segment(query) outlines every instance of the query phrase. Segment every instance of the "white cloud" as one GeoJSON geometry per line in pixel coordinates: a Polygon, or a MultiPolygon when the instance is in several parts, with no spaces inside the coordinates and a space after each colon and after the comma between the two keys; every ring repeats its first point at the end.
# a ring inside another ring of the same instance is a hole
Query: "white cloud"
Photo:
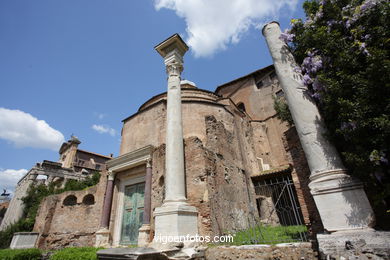
{"type": "Polygon", "coordinates": [[[116,134],[116,133],[115,129],[112,128],[108,126],[102,125],[95,125],[95,123],[92,127],[92,129],[96,131],[101,134],[107,133],[112,136],[115,136],[116,134]]]}
{"type": "Polygon", "coordinates": [[[2,108],[0,106],[0,138],[9,141],[18,147],[25,147],[44,148],[57,151],[62,143],[64,142],[64,137],[62,133],[52,128],[43,120],[39,120],[31,115],[19,110],[13,110],[2,108]]]}
{"type": "Polygon", "coordinates": [[[294,10],[299,0],[154,0],[154,5],[157,10],[164,8],[174,10],[179,17],[184,18],[187,26],[186,30],[188,35],[187,42],[192,49],[196,57],[204,57],[213,55],[217,51],[226,49],[227,45],[231,43],[238,43],[243,34],[252,26],[257,28],[272,18],[275,19],[282,8],[286,7],[294,10]]]}
{"type": "Polygon", "coordinates": [[[4,188],[5,189],[12,194],[13,194],[17,183],[28,171],[25,169],[13,170],[15,169],[5,169],[7,170],[0,169],[0,193],[2,193],[4,188]]]}
{"type": "Polygon", "coordinates": [[[94,112],[94,115],[100,120],[104,119],[107,115],[108,114],[102,113],[100,113],[94,112]]]}

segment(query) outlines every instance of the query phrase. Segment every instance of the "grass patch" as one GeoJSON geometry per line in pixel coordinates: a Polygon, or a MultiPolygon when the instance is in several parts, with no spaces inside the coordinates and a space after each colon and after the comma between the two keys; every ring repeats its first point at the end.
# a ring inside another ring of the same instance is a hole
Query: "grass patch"
{"type": "Polygon", "coordinates": [[[53,254],[51,255],[50,260],[97,260],[97,256],[96,252],[101,249],[103,249],[104,248],[85,247],[81,247],[79,248],[65,248],[57,251],[53,254]]]}
{"type": "Polygon", "coordinates": [[[232,243],[224,243],[230,245],[238,245],[261,244],[272,244],[294,242],[298,242],[305,241],[307,234],[307,227],[303,225],[289,226],[269,226],[257,225],[257,226],[236,232],[231,234],[234,238],[232,243]]]}
{"type": "Polygon", "coordinates": [[[0,260],[40,260],[41,258],[41,252],[39,249],[33,248],[31,249],[4,249],[0,250],[0,260]]]}

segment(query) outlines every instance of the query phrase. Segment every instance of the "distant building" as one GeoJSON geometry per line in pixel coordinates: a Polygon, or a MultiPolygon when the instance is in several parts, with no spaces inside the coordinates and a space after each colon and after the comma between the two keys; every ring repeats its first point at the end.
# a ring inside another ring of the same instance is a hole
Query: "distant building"
{"type": "Polygon", "coordinates": [[[62,165],[63,168],[72,168],[75,172],[90,171],[101,171],[104,167],[106,161],[113,158],[111,154],[111,156],[107,156],[87,151],[79,149],[78,150],[78,146],[81,142],[73,135],[70,140],[62,144],[59,151],[60,157],[59,161],[62,165]]]}

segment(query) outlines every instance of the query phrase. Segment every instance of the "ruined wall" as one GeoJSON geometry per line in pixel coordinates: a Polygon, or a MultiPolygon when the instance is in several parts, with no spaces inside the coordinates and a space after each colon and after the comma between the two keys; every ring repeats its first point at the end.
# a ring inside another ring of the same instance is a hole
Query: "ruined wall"
{"type": "Polygon", "coordinates": [[[310,172],[305,155],[303,150],[297,133],[294,126],[284,133],[283,139],[285,148],[287,152],[288,158],[290,163],[293,167],[291,173],[295,188],[296,188],[298,200],[301,207],[303,217],[305,223],[309,228],[312,234],[316,234],[323,231],[323,228],[321,219],[313,198],[311,194],[308,186],[309,182],[310,172]]]}
{"type": "Polygon", "coordinates": [[[241,103],[245,104],[245,112],[250,117],[253,130],[257,160],[261,166],[260,157],[264,164],[268,164],[272,168],[288,164],[287,158],[282,141],[283,134],[288,128],[285,123],[276,118],[276,113],[273,107],[274,97],[281,89],[276,78],[272,76],[272,70],[266,70],[263,72],[257,72],[218,88],[216,92],[224,97],[229,98],[237,105],[241,103]],[[263,82],[258,86],[255,84],[261,82],[263,82]]]}
{"type": "Polygon", "coordinates": [[[273,68],[271,66],[271,70],[267,69],[259,71],[247,76],[222,86],[217,89],[217,93],[225,97],[229,97],[236,105],[241,102],[245,104],[246,113],[250,116],[253,135],[254,150],[260,166],[260,171],[256,174],[261,175],[263,171],[268,169],[275,172],[290,165],[291,169],[291,174],[296,190],[304,221],[314,233],[320,232],[322,229],[321,221],[316,207],[308,186],[310,173],[305,156],[295,129],[290,127],[276,117],[276,112],[274,109],[274,97],[283,95],[277,79],[272,72],[273,68]]]}
{"type": "Polygon", "coordinates": [[[22,200],[21,199],[27,195],[27,192],[31,184],[34,183],[34,179],[36,178],[36,175],[30,175],[26,174],[18,183],[15,189],[15,193],[10,202],[7,210],[1,223],[0,227],[0,231],[5,229],[10,225],[16,222],[22,218],[23,217],[24,205],[22,200]]]}
{"type": "Polygon", "coordinates": [[[99,227],[104,198],[105,189],[107,177],[106,172],[102,172],[100,181],[97,185],[85,190],[77,191],[69,191],[56,195],[52,195],[45,198],[41,203],[36,219],[34,227],[34,232],[39,232],[38,247],[42,249],[55,249],[74,246],[94,246],[95,240],[95,233],[99,227]],[[76,198],[75,204],[71,201],[74,197],[76,198]]]}
{"type": "Polygon", "coordinates": [[[206,124],[207,140],[205,144],[207,165],[206,171],[209,200],[213,234],[217,235],[228,231],[244,229],[255,223],[255,218],[258,214],[255,206],[254,189],[249,177],[256,168],[257,164],[254,164],[247,153],[253,153],[252,147],[247,144],[251,142],[246,128],[245,120],[234,118],[232,123],[236,126],[230,132],[225,125],[226,123],[218,120],[213,116],[209,116],[205,118],[206,124]],[[249,139],[244,142],[245,137],[249,139]]]}

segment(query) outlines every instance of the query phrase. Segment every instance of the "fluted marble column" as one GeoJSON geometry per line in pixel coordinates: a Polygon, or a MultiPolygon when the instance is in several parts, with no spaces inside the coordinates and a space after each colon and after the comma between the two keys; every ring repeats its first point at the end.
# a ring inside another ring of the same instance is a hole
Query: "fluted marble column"
{"type": "Polygon", "coordinates": [[[278,22],[272,22],[264,26],[263,32],[274,63],[275,69],[281,86],[284,92],[304,151],[306,156],[311,173],[309,186],[322,220],[325,229],[329,231],[336,231],[366,228],[372,226],[374,219],[374,215],[361,183],[355,180],[348,175],[336,149],[324,135],[326,131],[323,121],[317,107],[309,95],[302,81],[302,75],[293,70],[297,66],[293,57],[286,44],[280,39],[281,31],[278,22]]]}
{"type": "Polygon", "coordinates": [[[183,69],[183,57],[188,48],[185,43],[177,33],[155,47],[156,51],[163,57],[168,77],[167,106],[166,141],[166,161],[165,184],[165,197],[163,205],[155,210],[154,214],[155,218],[155,241],[157,236],[169,236],[192,235],[197,234],[197,211],[195,207],[191,206],[187,203],[185,191],[185,178],[183,137],[182,124],[180,75],[183,69]]]}

